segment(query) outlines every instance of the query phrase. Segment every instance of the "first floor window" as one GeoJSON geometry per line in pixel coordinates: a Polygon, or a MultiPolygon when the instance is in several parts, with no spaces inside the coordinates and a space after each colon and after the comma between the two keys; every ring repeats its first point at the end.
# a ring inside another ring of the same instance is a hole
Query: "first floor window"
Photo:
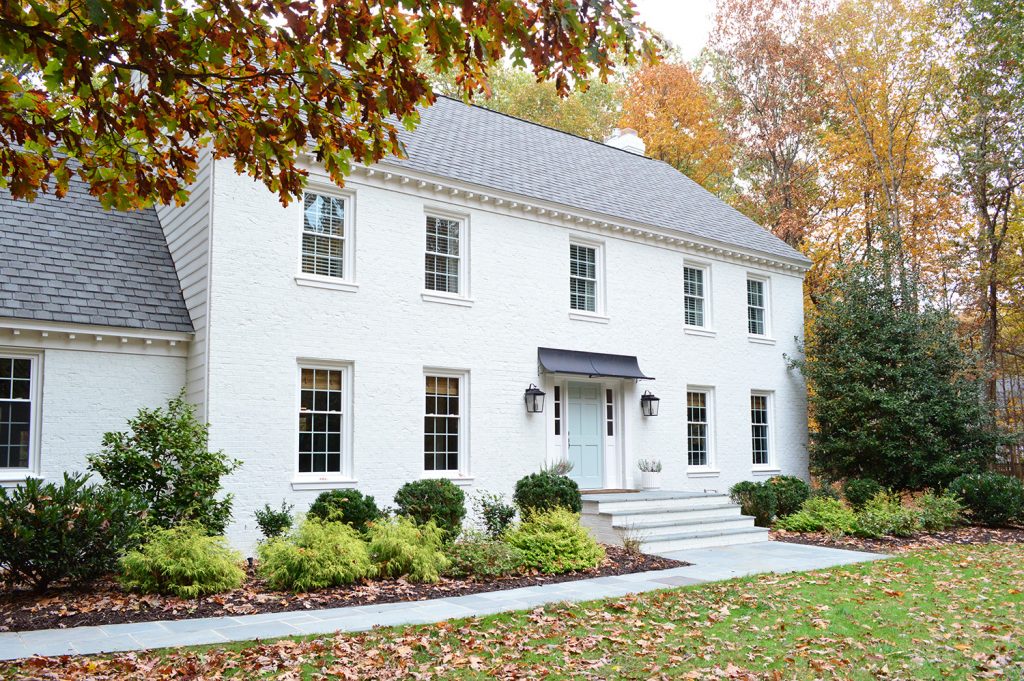
{"type": "Polygon", "coordinates": [[[684,267],[684,322],[686,326],[705,327],[705,271],[698,267],[684,267]]]}
{"type": "Polygon", "coordinates": [[[463,377],[446,375],[426,375],[425,381],[424,454],[424,470],[429,471],[459,471],[460,462],[461,438],[462,433],[463,377]]]}
{"type": "Polygon", "coordinates": [[[768,395],[760,394],[752,394],[751,399],[752,456],[752,463],[756,466],[765,466],[769,464],[769,414],[768,395]]]}
{"type": "Polygon", "coordinates": [[[32,435],[33,403],[33,359],[28,357],[8,356],[0,356],[0,468],[28,468],[32,435]]]}
{"type": "Polygon", "coordinates": [[[703,467],[709,465],[709,418],[708,393],[704,391],[687,391],[687,450],[689,466],[703,467]]]}
{"type": "Polygon", "coordinates": [[[570,309],[589,312],[597,312],[597,248],[576,244],[570,244],[570,309]]]}
{"type": "Polygon", "coordinates": [[[765,281],[758,279],[747,279],[747,286],[748,310],[748,333],[752,335],[766,335],[767,331],[766,324],[766,304],[765,281]]]}
{"type": "Polygon", "coordinates": [[[313,368],[301,368],[299,424],[299,473],[342,473],[342,467],[344,403],[344,382],[342,369],[313,368]]]}
{"type": "Polygon", "coordinates": [[[455,219],[427,216],[426,221],[425,288],[430,291],[459,294],[461,290],[460,285],[460,272],[462,256],[461,247],[461,222],[455,219]]]}
{"type": "Polygon", "coordinates": [[[346,224],[346,200],[341,197],[311,192],[305,192],[304,197],[304,215],[302,241],[301,269],[303,273],[343,279],[346,275],[344,264],[347,233],[346,224]]]}

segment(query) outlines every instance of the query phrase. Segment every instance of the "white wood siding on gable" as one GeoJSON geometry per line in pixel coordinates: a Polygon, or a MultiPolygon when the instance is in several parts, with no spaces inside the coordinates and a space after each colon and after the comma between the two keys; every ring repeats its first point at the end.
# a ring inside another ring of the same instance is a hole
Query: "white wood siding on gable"
{"type": "Polygon", "coordinates": [[[195,334],[189,349],[186,372],[186,391],[188,400],[199,405],[201,418],[206,418],[208,347],[210,264],[210,234],[214,165],[207,150],[200,155],[200,164],[195,184],[190,188],[190,198],[185,206],[159,206],[157,212],[178,274],[186,305],[193,323],[195,334]]]}

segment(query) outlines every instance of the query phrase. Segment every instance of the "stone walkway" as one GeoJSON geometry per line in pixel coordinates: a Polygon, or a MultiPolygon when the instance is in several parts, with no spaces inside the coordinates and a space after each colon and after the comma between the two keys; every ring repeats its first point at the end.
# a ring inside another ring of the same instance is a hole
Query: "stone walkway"
{"type": "Polygon", "coordinates": [[[0,661],[39,655],[91,654],[230,642],[298,635],[364,631],[379,626],[433,623],[447,619],[473,617],[532,608],[554,602],[579,602],[727,579],[764,572],[784,572],[817,569],[877,559],[882,555],[778,542],[768,542],[679,552],[665,555],[694,564],[685,567],[422,601],[252,615],[81,627],[20,632],[0,633],[0,661]]]}

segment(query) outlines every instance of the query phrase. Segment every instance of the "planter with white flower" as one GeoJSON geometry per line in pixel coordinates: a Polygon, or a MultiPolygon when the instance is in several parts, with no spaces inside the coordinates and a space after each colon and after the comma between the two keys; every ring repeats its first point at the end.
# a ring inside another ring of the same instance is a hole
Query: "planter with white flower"
{"type": "Polygon", "coordinates": [[[641,473],[641,489],[646,490],[655,490],[661,488],[661,480],[662,464],[660,460],[650,459],[642,459],[636,462],[641,473]]]}

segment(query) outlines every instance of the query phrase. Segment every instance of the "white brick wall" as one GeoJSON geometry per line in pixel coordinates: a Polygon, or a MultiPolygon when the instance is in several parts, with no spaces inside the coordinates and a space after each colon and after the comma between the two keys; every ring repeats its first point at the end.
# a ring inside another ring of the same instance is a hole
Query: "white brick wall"
{"type": "Polygon", "coordinates": [[[573,232],[565,227],[463,205],[446,194],[382,188],[353,178],[348,187],[355,192],[356,293],[296,285],[302,212],[301,201],[283,208],[273,195],[221,162],[216,169],[212,255],[214,278],[210,308],[209,405],[212,443],[246,462],[226,486],[237,495],[231,540],[247,550],[258,537],[251,511],[287,498],[303,511],[318,492],[293,490],[291,481],[296,469],[297,357],[353,363],[354,485],[388,506],[399,485],[422,476],[423,368],[429,366],[468,370],[471,375],[470,454],[471,484],[466,488],[510,493],[516,479],[541,467],[550,448],[551,384],[537,376],[537,346],[638,355],[642,369],[657,381],[623,385],[624,470],[632,477],[635,458],[652,457],[665,461],[665,488],[727,490],[733,482],[751,477],[749,391],[774,390],[776,458],[782,472],[806,476],[806,425],[804,389],[798,375],[786,370],[783,354],[796,354],[794,337],[802,334],[802,280],[792,272],[753,270],[735,262],[691,256],[710,264],[715,338],[683,334],[682,269],[687,253],[607,233],[573,232]],[[466,213],[471,222],[470,269],[473,306],[462,307],[423,301],[424,208],[431,206],[466,213]],[[568,244],[572,232],[604,243],[607,281],[607,324],[571,320],[568,313],[568,244]],[[685,394],[688,383],[715,387],[716,476],[688,476],[685,449],[685,394]],[[746,273],[770,276],[773,345],[753,344],[746,335],[746,273]],[[533,381],[549,392],[545,415],[526,415],[522,392],[533,381]],[[662,398],[659,417],[642,419],[638,398],[645,388],[662,398]]]}

